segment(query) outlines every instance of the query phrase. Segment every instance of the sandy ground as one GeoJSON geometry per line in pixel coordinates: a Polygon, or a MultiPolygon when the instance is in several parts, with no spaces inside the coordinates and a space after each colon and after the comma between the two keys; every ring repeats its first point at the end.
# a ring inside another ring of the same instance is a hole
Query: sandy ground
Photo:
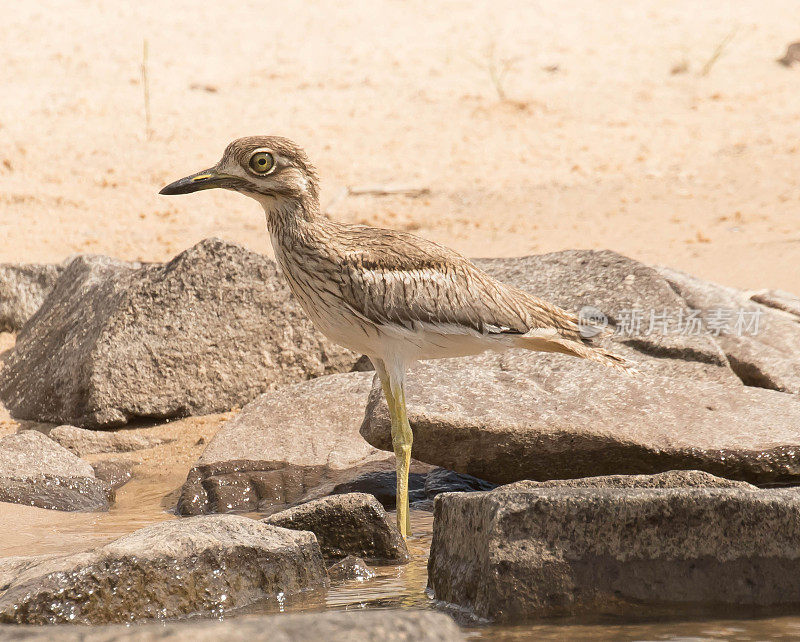
{"type": "Polygon", "coordinates": [[[774,62],[788,43],[800,39],[800,7],[795,0],[751,2],[664,0],[645,2],[576,0],[568,3],[513,1],[485,3],[398,1],[265,3],[245,0],[236,3],[156,2],[117,3],[90,1],[15,3],[0,25],[0,261],[58,261],[77,252],[99,252],[130,259],[163,260],[207,236],[222,236],[269,254],[268,238],[258,205],[238,195],[218,191],[171,199],[156,194],[166,182],[215,163],[229,139],[266,132],[289,136],[305,146],[323,176],[323,201],[334,218],[412,230],[471,255],[519,255],[574,247],[614,249],[648,262],[668,264],[723,283],[744,287],[777,287],[800,293],[800,180],[800,66],[788,69],[774,62]],[[346,196],[347,187],[413,185],[431,190],[423,197],[346,196]],[[144,40],[147,44],[152,135],[146,134],[142,69],[144,40]],[[506,72],[498,94],[491,70],[506,72]]]}

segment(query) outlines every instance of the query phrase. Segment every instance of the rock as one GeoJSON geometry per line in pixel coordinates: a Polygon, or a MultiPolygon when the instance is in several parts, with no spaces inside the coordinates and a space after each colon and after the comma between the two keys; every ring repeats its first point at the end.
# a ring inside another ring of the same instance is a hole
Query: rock
{"type": "Polygon", "coordinates": [[[364,561],[360,558],[352,556],[348,556],[334,564],[327,569],[329,577],[331,581],[344,581],[351,580],[366,581],[375,577],[376,573],[370,569],[364,561]]]}
{"type": "MultiPolygon", "coordinates": [[[[330,493],[334,494],[357,493],[366,493],[375,497],[387,510],[394,510],[396,506],[396,472],[392,470],[364,472],[350,480],[336,485],[330,493]]],[[[426,474],[411,472],[409,476],[409,499],[410,503],[422,501],[427,498],[425,491],[426,474]]]]}
{"type": "Polygon", "coordinates": [[[795,490],[760,490],[752,487],[686,486],[702,480],[634,480],[623,484],[615,477],[608,488],[599,480],[566,486],[501,488],[491,492],[441,494],[435,501],[434,531],[429,566],[429,585],[436,598],[472,610],[476,616],[503,622],[518,622],[546,616],[635,609],[638,614],[647,606],[686,604],[731,606],[793,604],[800,602],[800,499],[795,490]]]}
{"type": "Polygon", "coordinates": [[[134,418],[157,419],[225,411],[254,399],[257,395],[277,386],[351,368],[358,355],[336,346],[317,333],[292,298],[273,261],[233,244],[209,238],[164,264],[132,264],[96,256],[80,256],[70,263],[40,310],[20,334],[0,376],[0,397],[14,417],[87,427],[120,426],[134,418]]]}
{"type": "MultiPolygon", "coordinates": [[[[696,380],[686,377],[628,376],[593,363],[562,356],[517,352],[419,364],[408,372],[406,394],[414,437],[412,457],[498,484],[526,479],[541,480],[613,474],[642,474],[674,469],[699,469],[725,477],[757,483],[796,482],[800,479],[800,405],[794,396],[766,389],[696,380]]],[[[379,385],[371,393],[361,433],[371,445],[391,450],[390,423],[379,385]]]]}
{"type": "Polygon", "coordinates": [[[654,268],[611,251],[568,250],[549,254],[516,258],[480,259],[475,262],[493,276],[530,292],[575,313],[593,311],[604,316],[612,333],[606,340],[595,336],[595,342],[635,362],[642,373],[666,376],[688,376],[696,379],[739,384],[715,338],[704,333],[677,332],[677,319],[688,317],[690,310],[686,303],[672,288],[669,282],[654,268]]]}
{"type": "Polygon", "coordinates": [[[346,373],[319,378],[266,393],[243,408],[239,414],[225,423],[208,445],[197,463],[190,471],[179,501],[178,510],[183,515],[213,512],[278,510],[294,503],[327,495],[338,482],[348,480],[365,469],[377,466],[393,466],[393,456],[375,449],[365,442],[358,433],[373,375],[369,373],[346,373]]]}
{"type": "Polygon", "coordinates": [[[109,486],[97,479],[91,465],[37,431],[24,431],[0,438],[0,501],[23,504],[43,508],[67,511],[106,511],[109,507],[109,496],[113,497],[109,486]]]}
{"type": "Polygon", "coordinates": [[[312,613],[230,618],[223,621],[201,620],[143,624],[135,626],[116,625],[85,627],[66,626],[52,627],[0,627],[0,637],[6,633],[15,639],[68,642],[149,642],[153,640],[168,640],[172,642],[254,642],[258,641],[279,642],[373,642],[457,642],[465,639],[455,622],[447,615],[428,610],[404,609],[388,609],[358,610],[339,612],[333,611],[312,613]]]}
{"type": "Polygon", "coordinates": [[[0,264],[0,332],[18,332],[28,320],[39,309],[63,270],[63,266],[44,264],[0,264]]]}
{"type": "Polygon", "coordinates": [[[128,460],[106,460],[93,463],[92,466],[96,478],[106,483],[112,490],[116,490],[128,482],[132,477],[132,471],[136,464],[135,462],[128,460]]]}
{"type": "Polygon", "coordinates": [[[72,452],[81,457],[89,454],[119,452],[128,452],[155,447],[162,444],[174,442],[176,438],[166,438],[143,434],[129,430],[111,431],[96,431],[84,429],[68,425],[54,427],[48,434],[49,437],[72,452]]]}
{"type": "Polygon", "coordinates": [[[405,542],[396,527],[388,521],[386,512],[373,496],[363,493],[351,493],[321,498],[275,514],[265,519],[265,523],[296,530],[313,532],[317,537],[323,556],[330,558],[360,557],[372,563],[407,563],[409,558],[405,542]]]}
{"type": "MultiPolygon", "coordinates": [[[[666,268],[659,268],[659,272],[664,276],[690,307],[701,311],[707,323],[714,322],[715,339],[723,349],[733,370],[746,385],[800,394],[800,317],[778,309],[774,295],[756,295],[758,299],[771,301],[773,304],[762,305],[752,300],[745,292],[700,280],[687,274],[666,268]]],[[[789,295],[781,297],[782,307],[789,307],[789,295]]]]}
{"type": "Polygon", "coordinates": [[[428,498],[432,498],[444,492],[464,492],[487,491],[495,488],[496,484],[482,480],[470,475],[466,475],[442,468],[437,468],[426,475],[424,489],[428,498]]]}
{"type": "Polygon", "coordinates": [[[787,312],[797,317],[800,323],[800,297],[781,290],[764,289],[755,292],[750,295],[751,300],[768,307],[787,312]]]}
{"type": "Polygon", "coordinates": [[[168,618],[198,613],[212,613],[218,617],[225,612],[263,600],[275,600],[327,584],[327,576],[317,542],[312,534],[273,527],[248,518],[230,515],[215,515],[163,522],[134,532],[93,551],[68,555],[0,559],[0,623],[34,624],[127,622],[135,619],[168,618]]]}

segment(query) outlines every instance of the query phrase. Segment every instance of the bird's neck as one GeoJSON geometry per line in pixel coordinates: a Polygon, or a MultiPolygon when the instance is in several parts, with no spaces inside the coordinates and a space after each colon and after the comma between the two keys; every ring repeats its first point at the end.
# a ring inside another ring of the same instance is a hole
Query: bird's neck
{"type": "Polygon", "coordinates": [[[268,196],[260,195],[255,199],[260,202],[265,212],[269,231],[274,238],[290,238],[307,233],[308,228],[325,219],[320,212],[319,200],[311,195],[293,196],[274,195],[268,196]]]}

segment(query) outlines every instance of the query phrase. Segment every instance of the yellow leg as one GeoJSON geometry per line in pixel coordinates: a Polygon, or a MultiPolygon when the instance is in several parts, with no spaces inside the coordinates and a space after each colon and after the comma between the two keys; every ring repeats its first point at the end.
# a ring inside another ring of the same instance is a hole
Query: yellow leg
{"type": "Polygon", "coordinates": [[[413,433],[408,421],[404,389],[402,384],[392,390],[395,401],[395,412],[397,419],[397,428],[393,435],[393,444],[396,457],[397,483],[397,515],[398,527],[405,538],[411,535],[408,488],[409,484],[409,475],[413,438],[413,433]]]}
{"type": "Polygon", "coordinates": [[[403,385],[393,385],[382,361],[374,360],[374,364],[379,375],[391,418],[391,429],[392,441],[396,459],[396,492],[397,526],[404,539],[410,535],[410,519],[408,493],[408,483],[413,435],[407,417],[403,385]]]}

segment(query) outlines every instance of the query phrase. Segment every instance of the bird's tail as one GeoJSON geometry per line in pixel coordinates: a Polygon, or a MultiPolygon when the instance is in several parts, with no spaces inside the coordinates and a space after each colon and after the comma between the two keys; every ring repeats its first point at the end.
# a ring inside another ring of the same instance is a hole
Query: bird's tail
{"type": "Polygon", "coordinates": [[[562,338],[546,338],[522,335],[517,337],[515,343],[519,347],[534,351],[561,353],[577,357],[591,360],[624,372],[633,375],[639,372],[630,361],[603,348],[562,338]]]}

